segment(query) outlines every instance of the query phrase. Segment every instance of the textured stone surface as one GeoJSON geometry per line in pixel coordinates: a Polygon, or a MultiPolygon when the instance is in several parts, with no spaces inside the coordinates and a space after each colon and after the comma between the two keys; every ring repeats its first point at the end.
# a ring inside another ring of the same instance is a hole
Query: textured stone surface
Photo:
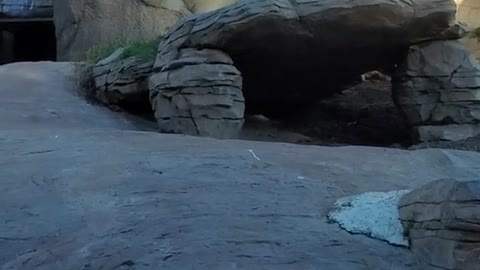
{"type": "Polygon", "coordinates": [[[399,206],[400,218],[404,226],[406,235],[410,238],[410,244],[412,251],[429,265],[430,269],[475,270],[480,264],[480,180],[459,181],[452,179],[443,179],[425,185],[408,193],[400,199],[399,206]]]}
{"type": "Polygon", "coordinates": [[[54,2],[54,18],[57,40],[57,52],[58,60],[67,61],[84,59],[86,51],[94,46],[105,46],[113,42],[124,41],[142,41],[158,37],[164,33],[168,27],[175,23],[186,11],[182,1],[164,0],[82,0],[62,0],[54,2]]]}
{"type": "Polygon", "coordinates": [[[242,78],[240,73],[234,66],[229,56],[220,51],[207,49],[200,50],[194,49],[182,49],[157,60],[154,68],[156,72],[150,77],[149,82],[151,93],[150,100],[161,132],[178,133],[193,135],[208,136],[220,138],[229,138],[236,137],[240,132],[244,122],[244,116],[245,104],[242,92],[242,78]]]}
{"type": "Polygon", "coordinates": [[[53,17],[53,0],[0,0],[0,17],[32,18],[41,17],[53,17]]]}
{"type": "MultiPolygon", "coordinates": [[[[474,29],[480,27],[480,0],[456,0],[457,4],[457,20],[466,24],[469,29],[474,29]]],[[[462,43],[480,60],[480,42],[471,38],[467,37],[462,39],[462,43]]]]}
{"type": "Polygon", "coordinates": [[[479,134],[480,112],[480,66],[477,61],[459,41],[435,41],[412,46],[408,56],[394,77],[393,82],[394,99],[401,110],[414,128],[416,135],[420,141],[440,140],[457,140],[466,139],[479,134]]]}
{"type": "MultiPolygon", "coordinates": [[[[222,8],[238,1],[239,0],[183,0],[184,4],[188,10],[195,14],[208,12],[216,10],[222,8]]],[[[176,0],[178,1],[182,1],[182,0],[176,0]]]]}
{"type": "MultiPolygon", "coordinates": [[[[76,128],[80,130],[91,129],[111,128],[121,130],[154,130],[155,126],[151,123],[123,113],[115,113],[107,109],[87,103],[75,82],[76,78],[74,63],[40,62],[24,62],[4,65],[0,66],[0,130],[10,130],[30,128],[34,130],[41,129],[51,130],[76,128]]],[[[3,142],[0,137],[0,153],[2,150],[3,142]]]]}
{"type": "Polygon", "coordinates": [[[455,13],[455,5],[453,1],[446,0],[424,1],[381,0],[369,1],[332,1],[244,0],[214,12],[184,18],[171,28],[160,46],[156,61],[160,67],[165,58],[179,48],[214,48],[225,52],[231,56],[236,66],[241,72],[244,80],[243,91],[251,113],[275,114],[290,113],[295,109],[302,108],[318,98],[328,96],[343,89],[348,85],[357,80],[361,74],[373,70],[391,70],[394,64],[398,62],[411,44],[426,40],[458,37],[458,32],[454,31],[455,13]]]}
{"type": "Polygon", "coordinates": [[[99,62],[94,66],[93,71],[94,89],[93,89],[95,98],[105,104],[112,105],[125,105],[129,104],[135,106],[149,106],[148,101],[149,92],[148,83],[148,78],[152,72],[153,64],[153,60],[148,58],[131,57],[123,58],[123,49],[119,49],[107,58],[99,62]]]}
{"type": "Polygon", "coordinates": [[[75,93],[72,63],[38,63],[15,63],[0,68],[0,269],[68,270],[73,269],[137,269],[141,270],[174,269],[249,269],[408,270],[425,270],[409,250],[392,246],[382,241],[348,233],[327,221],[326,216],[334,202],[340,198],[366,192],[409,189],[443,177],[450,177],[464,180],[480,178],[480,153],[431,149],[418,151],[362,147],[320,147],[232,140],[220,140],[134,131],[141,128],[122,116],[86,103],[75,93]]]}

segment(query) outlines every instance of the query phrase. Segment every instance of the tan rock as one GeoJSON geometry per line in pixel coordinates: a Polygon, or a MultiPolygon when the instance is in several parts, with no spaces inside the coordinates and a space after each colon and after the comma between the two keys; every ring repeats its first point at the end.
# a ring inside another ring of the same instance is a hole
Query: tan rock
{"type": "MultiPolygon", "coordinates": [[[[480,27],[480,0],[456,0],[457,6],[457,20],[466,24],[467,24],[470,29],[474,29],[480,27]]],[[[462,43],[478,58],[480,58],[480,42],[470,38],[463,38],[462,43]]]]}
{"type": "Polygon", "coordinates": [[[94,46],[104,46],[113,42],[136,41],[142,41],[158,37],[162,34],[184,14],[188,12],[183,4],[179,5],[179,1],[168,0],[164,1],[154,0],[143,1],[139,0],[96,0],[92,1],[82,0],[63,0],[54,2],[54,18],[57,40],[57,52],[58,60],[79,60],[84,58],[86,51],[94,46]]]}
{"type": "Polygon", "coordinates": [[[239,0],[183,0],[187,9],[196,14],[199,13],[203,13],[213,11],[224,7],[234,3],[238,1],[239,0]]]}

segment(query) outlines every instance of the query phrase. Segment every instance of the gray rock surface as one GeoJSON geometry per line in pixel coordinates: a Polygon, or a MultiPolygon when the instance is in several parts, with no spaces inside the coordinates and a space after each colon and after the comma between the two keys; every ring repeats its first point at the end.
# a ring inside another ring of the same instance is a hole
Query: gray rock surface
{"type": "Polygon", "coordinates": [[[156,61],[160,64],[165,56],[180,48],[211,48],[220,50],[231,56],[236,66],[241,72],[244,80],[243,89],[250,113],[277,114],[289,114],[296,109],[302,108],[322,97],[328,96],[343,89],[358,79],[361,74],[373,70],[391,70],[407,51],[409,45],[431,39],[459,38],[461,32],[455,24],[455,2],[448,0],[422,1],[379,0],[371,1],[340,1],[244,0],[214,12],[187,17],[181,20],[169,30],[160,46],[156,61]]]}
{"type": "Polygon", "coordinates": [[[399,204],[400,215],[406,234],[410,239],[411,248],[417,256],[428,264],[428,269],[471,270],[479,269],[480,261],[480,181],[480,180],[459,181],[454,179],[445,179],[432,182],[412,191],[401,198],[399,204]]]}
{"type": "Polygon", "coordinates": [[[405,61],[399,68],[398,72],[393,80],[394,99],[416,132],[416,137],[421,141],[449,140],[456,141],[470,138],[480,134],[480,64],[459,41],[435,41],[412,46],[405,61]]]}
{"type": "Polygon", "coordinates": [[[441,150],[406,151],[364,147],[317,147],[286,144],[212,139],[134,131],[135,125],[121,115],[85,103],[75,94],[71,63],[20,63],[0,67],[0,206],[0,270],[23,269],[50,270],[81,269],[288,269],[375,270],[423,270],[410,251],[359,235],[352,235],[327,222],[326,215],[338,198],[366,192],[408,189],[446,176],[462,180],[478,179],[480,175],[480,157],[479,153],[441,150]]]}
{"type": "Polygon", "coordinates": [[[53,0],[0,0],[0,17],[30,18],[47,17],[53,17],[53,0]]]}
{"type": "Polygon", "coordinates": [[[94,46],[107,46],[114,42],[142,41],[158,37],[164,33],[168,27],[175,23],[181,17],[185,14],[186,10],[182,1],[162,0],[68,0],[54,1],[54,18],[57,40],[57,60],[67,61],[83,60],[88,49],[94,46]]]}
{"type": "Polygon", "coordinates": [[[74,72],[74,63],[37,62],[33,63],[25,62],[5,65],[0,66],[0,130],[21,129],[27,128],[32,130],[41,129],[66,128],[90,129],[109,128],[135,130],[155,130],[153,124],[129,115],[114,113],[107,109],[86,103],[81,92],[77,88],[75,81],[77,76],[74,72]]]}
{"type": "Polygon", "coordinates": [[[114,105],[127,104],[139,106],[150,106],[148,102],[149,91],[148,84],[148,78],[152,72],[153,64],[153,59],[134,57],[123,58],[123,49],[119,49],[110,56],[96,64],[93,69],[93,77],[94,85],[93,94],[96,99],[107,105],[114,105]]]}
{"type": "Polygon", "coordinates": [[[240,73],[234,65],[230,57],[221,51],[208,49],[197,49],[187,48],[164,55],[156,60],[154,67],[154,74],[149,78],[150,100],[161,132],[206,136],[221,138],[234,138],[240,134],[244,121],[245,102],[242,91],[242,78],[240,73]]]}

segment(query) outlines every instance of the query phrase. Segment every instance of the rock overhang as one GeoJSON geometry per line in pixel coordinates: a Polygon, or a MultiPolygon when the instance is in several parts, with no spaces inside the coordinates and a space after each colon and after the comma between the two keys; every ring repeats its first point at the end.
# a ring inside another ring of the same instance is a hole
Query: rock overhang
{"type": "Polygon", "coordinates": [[[174,48],[212,48],[228,53],[241,73],[244,81],[243,91],[247,102],[247,110],[253,113],[261,112],[275,114],[283,111],[284,106],[301,107],[313,99],[324,98],[342,90],[355,82],[361,74],[373,70],[383,70],[388,73],[404,58],[410,45],[428,40],[451,38],[458,38],[457,32],[449,30],[455,25],[455,3],[451,1],[413,1],[409,2],[384,0],[366,2],[330,1],[304,1],[271,0],[267,1],[240,1],[223,9],[184,18],[171,28],[160,45],[157,60],[174,48]]]}

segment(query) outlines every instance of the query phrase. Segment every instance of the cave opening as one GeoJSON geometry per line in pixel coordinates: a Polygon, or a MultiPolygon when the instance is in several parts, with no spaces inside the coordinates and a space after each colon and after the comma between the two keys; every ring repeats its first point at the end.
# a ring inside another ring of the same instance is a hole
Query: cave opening
{"type": "MultiPolygon", "coordinates": [[[[395,104],[392,95],[392,88],[391,77],[376,70],[362,75],[356,83],[326,98],[321,98],[307,106],[293,110],[287,107],[283,108],[284,114],[278,115],[266,113],[256,110],[246,118],[245,128],[258,130],[266,129],[268,134],[262,136],[266,140],[280,141],[305,144],[338,146],[345,145],[358,145],[384,147],[407,148],[413,145],[409,127],[405,119],[395,104]]],[[[246,103],[248,108],[248,99],[246,103]]]]}
{"type": "Polygon", "coordinates": [[[235,66],[242,74],[242,87],[246,109],[246,119],[245,128],[256,130],[250,134],[261,133],[264,126],[271,131],[263,136],[265,140],[269,140],[320,145],[360,145],[405,148],[412,145],[409,128],[402,114],[394,103],[392,89],[392,75],[397,69],[397,63],[402,63],[408,53],[409,45],[399,40],[397,33],[386,31],[373,32],[368,29],[353,30],[346,26],[338,31],[352,35],[346,41],[324,31],[313,37],[308,33],[285,31],[274,24],[265,27],[269,32],[250,33],[232,38],[226,46],[235,66]],[[373,77],[367,80],[361,76],[373,70],[386,75],[379,79],[373,77]],[[244,44],[254,44],[251,48],[244,44]],[[352,44],[352,40],[359,41],[352,44]]]}
{"type": "Polygon", "coordinates": [[[0,64],[6,64],[16,62],[21,62],[30,61],[34,62],[39,61],[56,61],[56,40],[54,23],[52,19],[16,19],[4,18],[0,20],[0,64]]]}

